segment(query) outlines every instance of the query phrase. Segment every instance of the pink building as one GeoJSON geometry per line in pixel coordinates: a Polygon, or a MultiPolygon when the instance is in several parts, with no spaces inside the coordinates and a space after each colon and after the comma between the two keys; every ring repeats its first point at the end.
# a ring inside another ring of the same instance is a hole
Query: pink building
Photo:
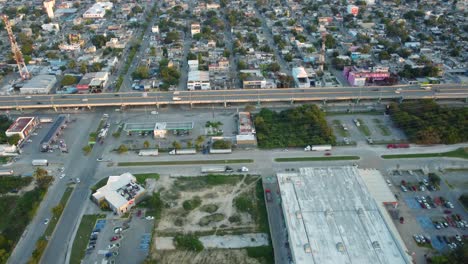
{"type": "Polygon", "coordinates": [[[350,67],[344,67],[343,74],[348,81],[352,86],[365,86],[368,82],[380,81],[384,80],[390,77],[390,73],[388,67],[373,67],[369,69],[358,68],[354,66],[350,67]]]}

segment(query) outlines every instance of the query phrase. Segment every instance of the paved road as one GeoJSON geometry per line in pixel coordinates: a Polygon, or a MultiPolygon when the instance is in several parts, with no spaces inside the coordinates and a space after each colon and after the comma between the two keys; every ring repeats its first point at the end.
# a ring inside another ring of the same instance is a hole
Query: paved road
{"type": "Polygon", "coordinates": [[[468,85],[444,84],[442,85],[434,85],[431,90],[422,89],[415,85],[407,85],[376,87],[323,87],[307,89],[265,89],[243,90],[220,90],[198,91],[180,91],[178,96],[180,100],[173,100],[174,94],[170,92],[126,93],[113,93],[62,95],[4,96],[0,96],[0,110],[23,109],[36,109],[70,107],[126,106],[173,104],[205,104],[218,103],[222,104],[233,103],[282,102],[331,101],[338,101],[358,99],[367,100],[392,99],[468,99],[468,85]]]}

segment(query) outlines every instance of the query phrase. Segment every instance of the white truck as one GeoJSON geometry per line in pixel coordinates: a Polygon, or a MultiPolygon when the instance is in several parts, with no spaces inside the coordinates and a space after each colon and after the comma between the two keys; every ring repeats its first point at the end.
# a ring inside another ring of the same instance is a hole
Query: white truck
{"type": "Polygon", "coordinates": [[[35,166],[47,166],[49,165],[48,160],[44,159],[35,159],[37,160],[32,160],[32,165],[35,166]]]}
{"type": "Polygon", "coordinates": [[[41,117],[40,119],[39,117],[39,122],[42,123],[52,123],[53,121],[53,119],[51,118],[45,117],[41,117]]]}
{"type": "Polygon", "coordinates": [[[305,146],[304,151],[329,151],[333,148],[332,147],[331,145],[314,145],[310,146],[310,145],[306,147],[305,146]]]}
{"type": "Polygon", "coordinates": [[[158,150],[159,149],[155,149],[151,150],[140,150],[138,154],[140,156],[157,156],[159,155],[158,150]]]}
{"type": "Polygon", "coordinates": [[[210,149],[209,153],[212,154],[228,154],[232,153],[232,149],[216,149],[210,148],[210,149]]]}
{"type": "Polygon", "coordinates": [[[204,166],[201,168],[201,172],[204,173],[226,173],[224,172],[230,173],[235,171],[230,167],[228,166],[204,166]]]}
{"type": "Polygon", "coordinates": [[[170,155],[185,155],[196,154],[196,149],[184,149],[176,150],[178,149],[174,149],[169,152],[170,155]]]}
{"type": "Polygon", "coordinates": [[[0,170],[0,175],[2,176],[6,176],[13,175],[14,171],[12,170],[0,170]]]}

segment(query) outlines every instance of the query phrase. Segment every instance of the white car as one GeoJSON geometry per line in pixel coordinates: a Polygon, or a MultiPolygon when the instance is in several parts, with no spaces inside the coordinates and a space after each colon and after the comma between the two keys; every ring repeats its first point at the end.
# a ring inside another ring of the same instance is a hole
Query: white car
{"type": "Polygon", "coordinates": [[[116,227],[118,228],[114,228],[114,233],[116,234],[121,233],[123,229],[120,227],[116,227]]]}
{"type": "Polygon", "coordinates": [[[33,97],[29,96],[24,97],[27,99],[31,99],[33,97]]]}
{"type": "Polygon", "coordinates": [[[144,219],[148,220],[152,220],[155,218],[152,216],[148,216],[144,219]]]}
{"type": "Polygon", "coordinates": [[[118,243],[114,243],[116,244],[112,244],[108,245],[108,249],[119,248],[120,246],[120,244],[118,243]]]}
{"type": "Polygon", "coordinates": [[[59,178],[62,179],[66,176],[65,174],[61,174],[59,178]]]}
{"type": "Polygon", "coordinates": [[[76,183],[80,183],[80,179],[78,178],[76,178],[76,183]]]}
{"type": "Polygon", "coordinates": [[[47,225],[48,224],[50,220],[47,218],[44,220],[44,224],[47,225]]]}

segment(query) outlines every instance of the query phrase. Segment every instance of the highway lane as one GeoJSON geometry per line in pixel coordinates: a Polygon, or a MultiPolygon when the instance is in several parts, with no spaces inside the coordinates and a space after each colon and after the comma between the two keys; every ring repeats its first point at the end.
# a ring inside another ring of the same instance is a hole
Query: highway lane
{"type": "Polygon", "coordinates": [[[285,89],[223,90],[193,91],[167,92],[150,92],[144,93],[138,92],[89,94],[59,95],[0,96],[0,109],[52,108],[57,107],[78,107],[140,105],[173,104],[229,103],[268,102],[309,101],[332,100],[371,99],[416,99],[420,98],[461,99],[468,98],[468,86],[451,84],[434,86],[429,91],[413,85],[403,86],[375,87],[344,87],[300,89],[295,88],[285,89]],[[177,97],[181,100],[172,100],[177,97]]]}

